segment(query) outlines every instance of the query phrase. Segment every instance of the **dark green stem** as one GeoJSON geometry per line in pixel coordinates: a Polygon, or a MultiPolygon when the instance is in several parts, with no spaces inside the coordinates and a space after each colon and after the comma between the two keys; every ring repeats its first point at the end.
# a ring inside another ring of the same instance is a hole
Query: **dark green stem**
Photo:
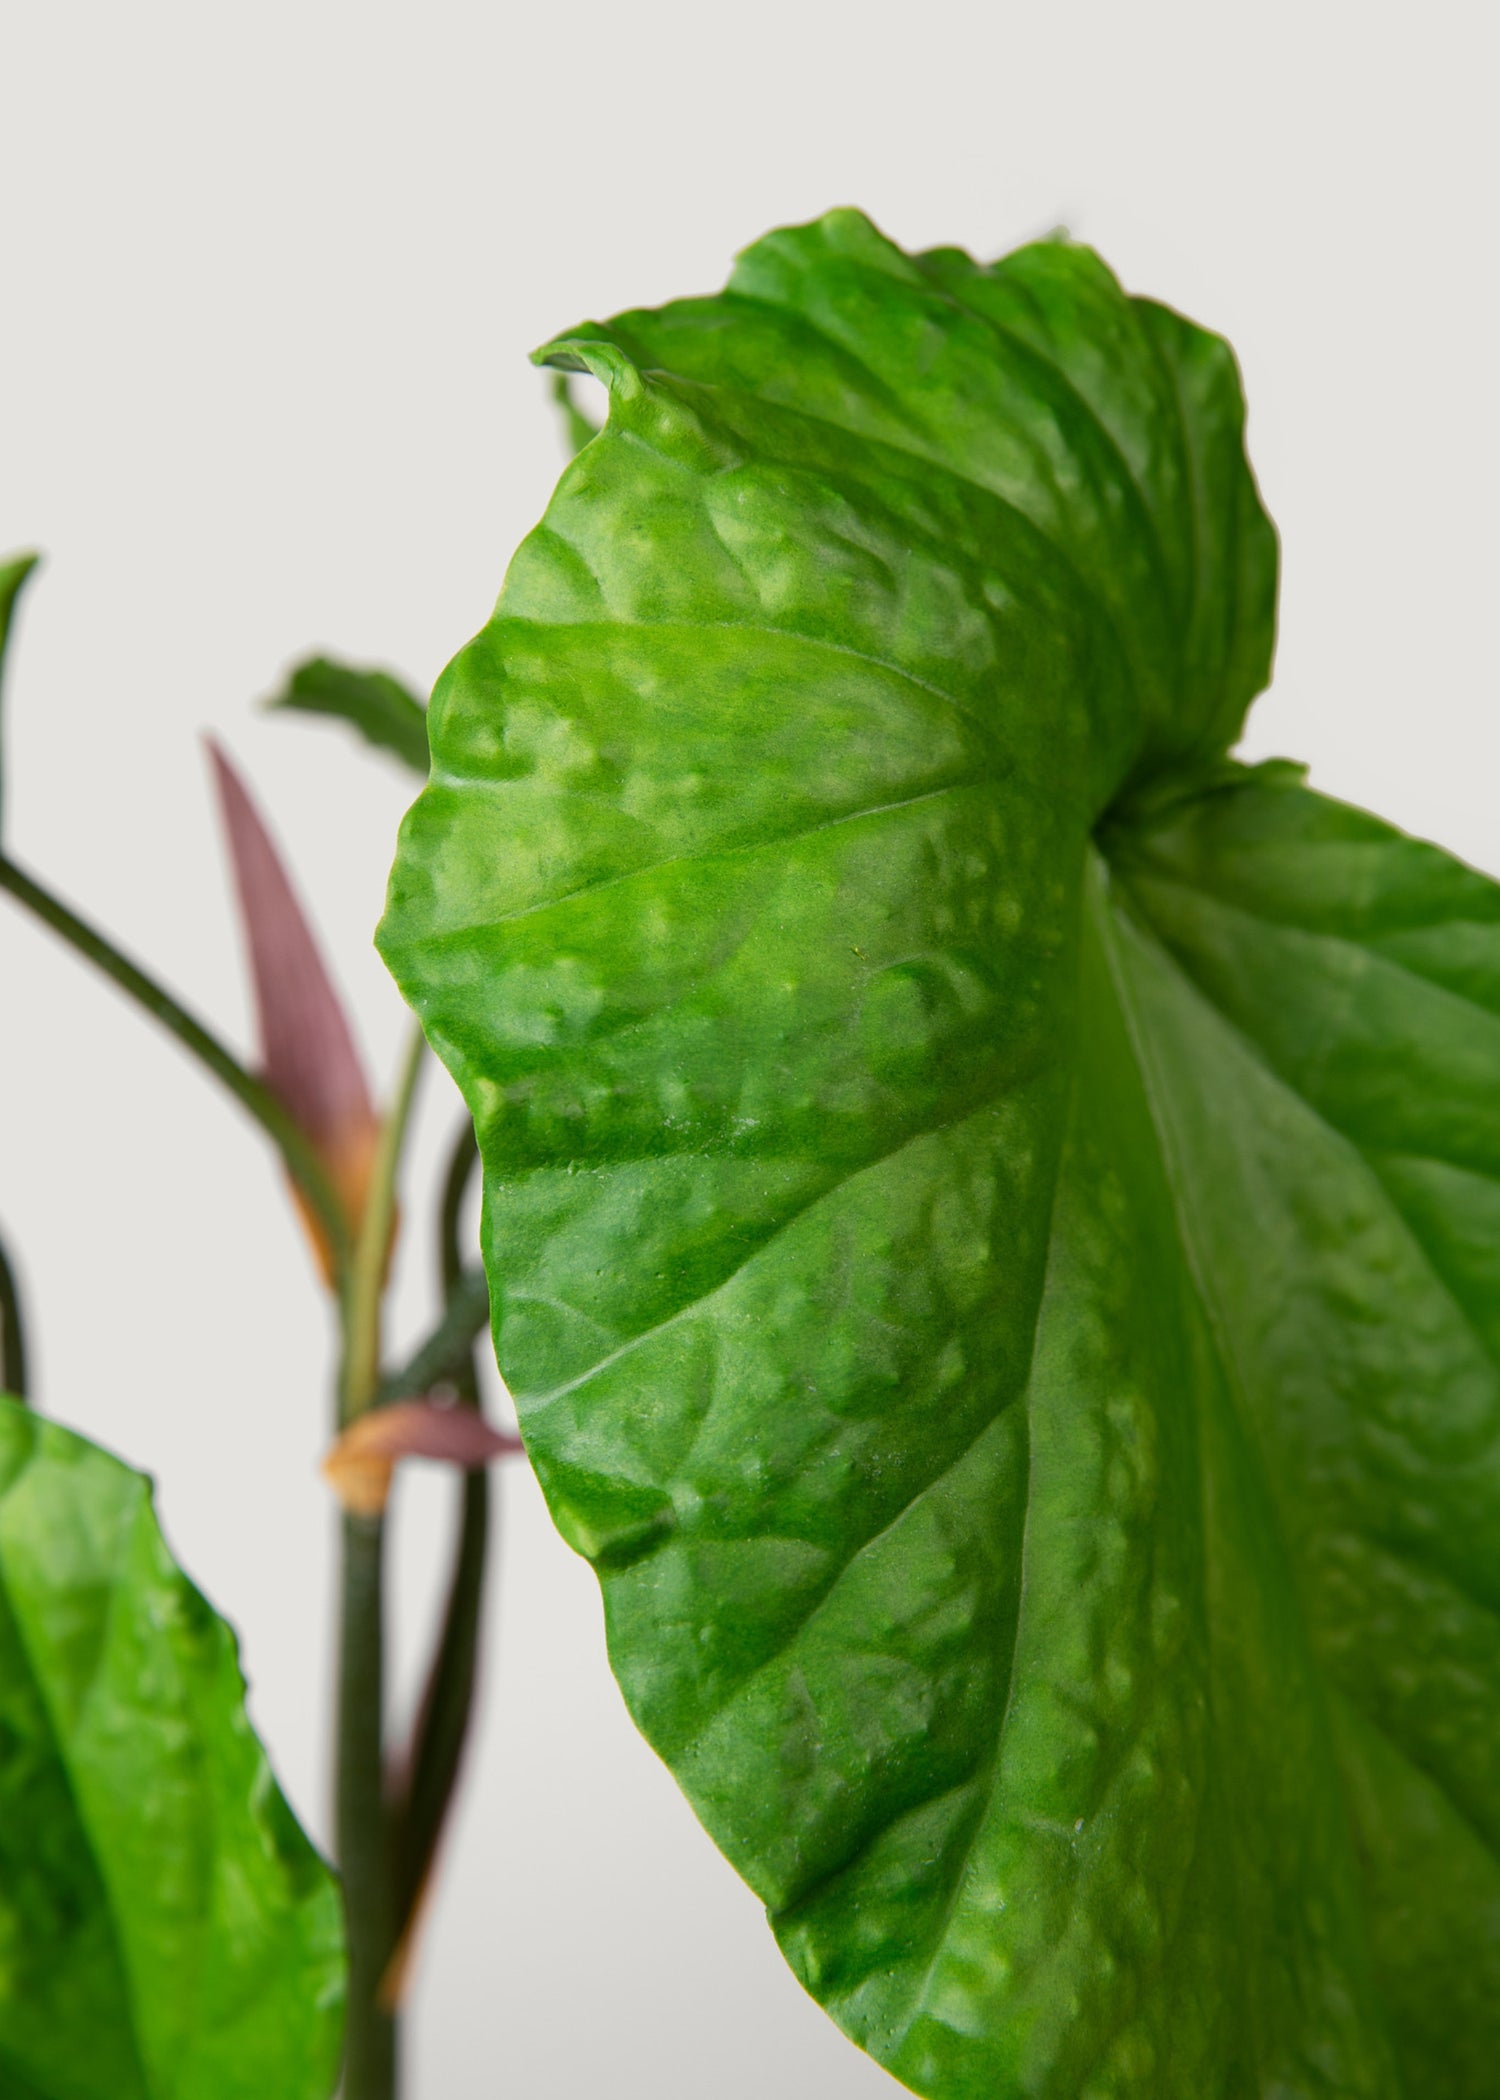
{"type": "Polygon", "coordinates": [[[111,980],[186,1047],[240,1103],[277,1146],[288,1169],[317,1216],[333,1250],[336,1270],[342,1271],[350,1254],[350,1234],[344,1211],[315,1147],[273,1091],[240,1064],[230,1051],[180,1003],[102,935],[28,875],[7,856],[0,854],[0,885],[111,980]]]}
{"type": "Polygon", "coordinates": [[[399,1933],[396,1884],[383,1771],[383,1518],[344,1515],[337,1770],[337,1841],[347,1924],[349,1966],[343,2100],[395,2100],[397,2088],[396,2018],[381,2003],[381,1988],[399,1933]]]}
{"type": "MultiPolygon", "coordinates": [[[[393,1819],[385,1798],[383,1720],[384,1715],[383,1517],[344,1514],[336,1771],[338,1864],[342,1875],[349,1964],[343,2100],[396,2100],[398,2024],[382,1990],[399,1938],[393,1819]]],[[[424,1048],[420,1030],[413,1031],[390,1109],[383,1121],[360,1227],[341,1297],[343,1353],[338,1400],[339,1425],[346,1427],[369,1409],[378,1391],[383,1297],[395,1213],[396,1183],[424,1048]]]]}
{"type": "Polygon", "coordinates": [[[464,1270],[445,1305],[440,1320],[399,1368],[383,1376],[373,1403],[378,1406],[400,1399],[421,1397],[444,1385],[461,1391],[466,1372],[472,1370],[474,1343],[489,1323],[488,1284],[481,1268],[464,1270]]]}
{"type": "Polygon", "coordinates": [[[17,1283],[4,1248],[0,1243],[0,1389],[16,1399],[28,1398],[28,1376],[24,1332],[17,1283]]]}
{"type": "Polygon", "coordinates": [[[465,1402],[477,1405],[478,1385],[473,1345],[489,1319],[488,1285],[482,1269],[465,1265],[460,1225],[462,1205],[479,1156],[471,1124],[465,1122],[454,1141],[445,1173],[438,1218],[439,1275],[445,1303],[439,1321],[399,1371],[387,1375],[380,1387],[376,1402],[425,1395],[440,1385],[450,1385],[465,1402]]]}
{"type": "Polygon", "coordinates": [[[395,1844],[397,1909],[403,1932],[411,1927],[433,1864],[460,1773],[473,1710],[489,1536],[490,1486],[487,1470],[479,1467],[463,1475],[460,1526],[442,1627],[414,1734],[408,1783],[402,1800],[395,1844]]]}
{"type": "MultiPolygon", "coordinates": [[[[403,1931],[411,1927],[433,1864],[460,1771],[473,1708],[490,1526],[490,1492],[487,1471],[479,1468],[464,1475],[459,1533],[441,1630],[415,1727],[410,1762],[401,1801],[396,1850],[398,1902],[403,1931]]],[[[471,1272],[465,1270],[460,1222],[463,1202],[477,1158],[472,1127],[466,1123],[450,1155],[439,1217],[439,1270],[450,1307],[459,1301],[471,1272]]],[[[461,1404],[479,1407],[478,1371],[471,1332],[469,1343],[450,1374],[461,1404]]]]}
{"type": "Polygon", "coordinates": [[[473,1124],[466,1119],[456,1135],[446,1170],[439,1214],[439,1274],[445,1297],[451,1295],[465,1273],[461,1228],[462,1206],[479,1157],[473,1124]]]}

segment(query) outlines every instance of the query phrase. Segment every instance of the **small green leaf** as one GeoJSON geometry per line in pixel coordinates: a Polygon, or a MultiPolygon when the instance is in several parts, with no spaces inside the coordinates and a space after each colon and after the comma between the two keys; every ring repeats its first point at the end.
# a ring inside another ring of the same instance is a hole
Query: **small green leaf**
{"type": "MultiPolygon", "coordinates": [[[[39,562],[39,555],[25,554],[0,564],[0,703],[3,703],[5,660],[14,610],[22,589],[39,562]]],[[[3,743],[0,743],[0,814],[3,814],[3,743]]],[[[0,731],[3,731],[3,708],[0,708],[0,731]]]]}
{"type": "Polygon", "coordinates": [[[173,1564],[153,1514],[149,1481],[81,1438],[0,1398],[0,2092],[45,2100],[326,2100],[336,2079],[344,1989],[338,1890],[293,1819],[245,1717],[243,1684],[232,1633],[173,1564]]]}
{"type": "Polygon", "coordinates": [[[319,656],[295,666],[284,688],[266,704],[270,707],[333,717],[350,722],[370,744],[393,754],[412,770],[425,778],[429,761],[425,706],[408,688],[386,671],[360,668],[319,656]]]}
{"type": "Polygon", "coordinates": [[[1500,889],[1436,852],[1307,790],[1287,764],[1249,771],[1225,757],[1270,666],[1277,556],[1245,459],[1238,375],[1224,343],[1121,289],[1086,248],[1044,241],[987,268],[950,249],[910,258],[843,211],[750,248],[725,293],[582,328],[542,355],[605,381],[610,415],[513,561],[494,619],[438,684],[432,781],[405,825],[380,944],[476,1116],[497,1352],[557,1523],[601,1573],[613,1663],[632,1711],[729,1858],[763,1898],[795,1972],[866,2050],[931,2100],[1488,2100],[1500,2034],[1500,889]]]}

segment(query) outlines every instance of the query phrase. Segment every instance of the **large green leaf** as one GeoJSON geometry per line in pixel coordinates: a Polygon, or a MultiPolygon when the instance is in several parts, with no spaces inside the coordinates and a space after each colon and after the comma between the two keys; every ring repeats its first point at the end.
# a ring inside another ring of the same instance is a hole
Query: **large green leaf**
{"type": "Polygon", "coordinates": [[[294,1821],[246,1719],[234,1636],[172,1563],[153,1513],[149,1481],[77,1436],[0,1398],[0,2093],[13,2100],[327,2100],[337,2073],[343,1990],[342,1937],[337,1887],[294,1821]]]}
{"type": "Polygon", "coordinates": [[[582,330],[545,354],[605,380],[611,409],[514,562],[493,621],[447,672],[433,701],[434,778],[405,827],[382,946],[476,1114],[497,1348],[557,1522],[601,1571],[613,1661],[632,1711],[725,1852],[766,1901],[788,1960],[850,2034],[917,2091],[946,2100],[1475,2099],[1494,2092],[1500,2033],[1500,892],[1436,852],[1309,792],[1289,766],[1247,772],[1223,758],[1270,663],[1276,551],[1244,460],[1238,379],[1224,344],[1119,288],[1092,253],[1049,241],[983,269],[951,250],[909,259],[849,212],[751,248],[724,294],[582,330]]]}

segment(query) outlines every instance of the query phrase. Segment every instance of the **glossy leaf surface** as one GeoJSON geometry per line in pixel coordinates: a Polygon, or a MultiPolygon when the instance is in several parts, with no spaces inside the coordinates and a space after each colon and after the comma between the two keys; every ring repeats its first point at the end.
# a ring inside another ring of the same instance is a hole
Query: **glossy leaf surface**
{"type": "Polygon", "coordinates": [[[11,2100],[327,2100],[336,2078],[342,2003],[342,1935],[337,1887],[292,1818],[247,1722],[234,1636],[174,1565],[159,1533],[147,1480],[80,1438],[0,1398],[0,2090],[11,2100]]]}
{"type": "Polygon", "coordinates": [[[606,381],[611,410],[514,561],[494,618],[433,696],[433,781],[406,822],[382,947],[473,1108],[486,1172],[485,1242],[499,1359],[558,1524],[601,1572],[613,1662],[633,1714],[770,1915],[796,1973],[872,2055],[933,2100],[1395,2100],[1489,2093],[1500,2028],[1500,892],[1435,851],[1309,792],[1290,766],[1244,771],[1223,758],[1270,667],[1276,550],[1244,459],[1239,381],[1223,343],[1120,289],[1091,252],[1049,241],[983,269],[952,250],[911,258],[844,212],[751,248],[725,294],[582,329],[545,354],[606,381]]]}
{"type": "Polygon", "coordinates": [[[387,751],[424,778],[429,770],[425,707],[407,687],[387,672],[348,665],[338,660],[320,657],[306,660],[294,668],[282,690],[268,704],[271,708],[321,715],[349,722],[371,746],[387,751]]]}

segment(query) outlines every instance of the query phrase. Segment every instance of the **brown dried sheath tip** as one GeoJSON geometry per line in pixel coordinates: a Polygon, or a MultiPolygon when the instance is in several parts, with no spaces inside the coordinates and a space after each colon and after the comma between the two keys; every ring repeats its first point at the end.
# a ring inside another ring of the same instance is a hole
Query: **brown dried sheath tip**
{"type": "Polygon", "coordinates": [[[420,1457],[472,1468],[522,1451],[519,1437],[493,1428],[473,1407],[424,1399],[392,1402],[364,1414],[339,1436],[323,1460],[321,1469],[347,1511],[361,1515],[377,1515],[386,1507],[395,1464],[403,1458],[420,1457]]]}
{"type": "MultiPolygon", "coordinates": [[[[354,1232],[364,1209],[379,1127],[361,1060],[343,1007],[284,864],[235,766],[215,739],[208,744],[252,976],[263,1077],[318,1148],[354,1232]]],[[[332,1254],[322,1227],[294,1184],[292,1191],[326,1281],[333,1283],[332,1254]]]]}

